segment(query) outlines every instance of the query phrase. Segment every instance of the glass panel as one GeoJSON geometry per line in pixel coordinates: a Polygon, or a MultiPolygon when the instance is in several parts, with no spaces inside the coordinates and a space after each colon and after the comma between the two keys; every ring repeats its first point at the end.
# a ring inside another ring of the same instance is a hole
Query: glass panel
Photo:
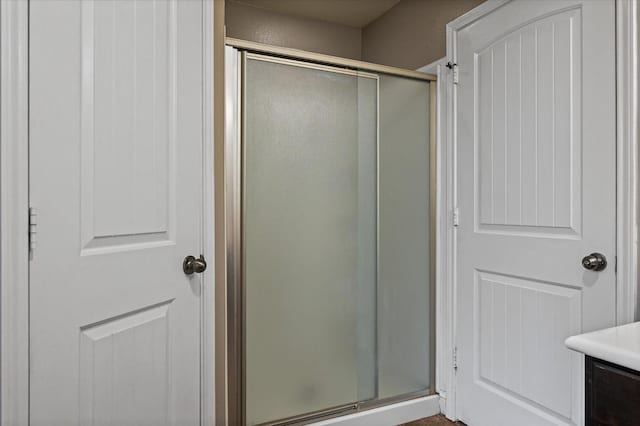
{"type": "Polygon", "coordinates": [[[378,296],[378,398],[396,397],[404,394],[433,388],[431,365],[433,352],[431,343],[434,331],[430,270],[430,204],[429,83],[387,75],[380,75],[379,144],[379,259],[378,296]]]}
{"type": "Polygon", "coordinates": [[[304,67],[249,58],[246,63],[244,198],[244,243],[246,414],[248,424],[255,424],[307,413],[375,397],[376,290],[376,151],[377,79],[336,72],[309,66],[304,67]]]}

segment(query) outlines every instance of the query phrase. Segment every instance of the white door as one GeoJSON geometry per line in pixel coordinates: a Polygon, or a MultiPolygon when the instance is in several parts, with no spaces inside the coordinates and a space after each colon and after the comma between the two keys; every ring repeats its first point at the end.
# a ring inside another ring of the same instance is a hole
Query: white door
{"type": "Polygon", "coordinates": [[[562,343],[570,335],[615,324],[615,139],[615,19],[614,1],[551,0],[515,0],[498,8],[457,32],[456,44],[459,81],[456,87],[457,164],[459,223],[457,234],[457,372],[459,417],[471,426],[579,424],[583,416],[580,356],[571,353],[562,343]],[[609,265],[599,272],[584,269],[581,259],[594,251],[607,257],[609,265]]]}
{"type": "Polygon", "coordinates": [[[37,210],[36,245],[32,255],[30,274],[30,425],[197,425],[200,420],[200,311],[201,274],[183,274],[183,258],[188,255],[199,256],[201,248],[202,194],[202,1],[151,0],[137,1],[84,0],[30,1],[30,202],[37,210]]]}

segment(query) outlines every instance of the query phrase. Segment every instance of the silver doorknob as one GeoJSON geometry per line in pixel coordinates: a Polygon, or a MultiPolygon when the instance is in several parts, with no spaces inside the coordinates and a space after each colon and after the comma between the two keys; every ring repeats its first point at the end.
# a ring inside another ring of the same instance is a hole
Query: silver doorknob
{"type": "Polygon", "coordinates": [[[605,269],[607,265],[607,261],[604,255],[597,253],[593,253],[584,257],[582,260],[582,264],[585,269],[595,271],[601,271],[605,269]]]}
{"type": "Polygon", "coordinates": [[[190,255],[184,258],[183,265],[183,270],[185,274],[190,275],[194,273],[201,273],[206,270],[207,264],[202,254],[198,259],[190,255]]]}

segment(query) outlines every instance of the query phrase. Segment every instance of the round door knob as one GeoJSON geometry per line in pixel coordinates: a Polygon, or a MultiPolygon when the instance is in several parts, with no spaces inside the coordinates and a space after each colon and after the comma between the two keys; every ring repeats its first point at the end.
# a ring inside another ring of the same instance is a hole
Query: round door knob
{"type": "Polygon", "coordinates": [[[599,253],[593,253],[584,257],[582,260],[582,264],[585,269],[595,271],[601,271],[605,269],[607,265],[607,262],[605,256],[599,253]]]}
{"type": "Polygon", "coordinates": [[[183,265],[183,270],[185,274],[190,275],[194,273],[201,273],[206,270],[207,264],[202,254],[198,259],[190,255],[184,258],[183,265]]]}

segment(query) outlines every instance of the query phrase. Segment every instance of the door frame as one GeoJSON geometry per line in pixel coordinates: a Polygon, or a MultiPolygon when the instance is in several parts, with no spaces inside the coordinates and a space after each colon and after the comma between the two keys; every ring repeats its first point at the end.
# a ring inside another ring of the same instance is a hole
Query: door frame
{"type": "MultiPolygon", "coordinates": [[[[432,124],[429,136],[431,167],[430,203],[434,206],[430,211],[430,219],[433,228],[439,219],[438,206],[440,193],[436,183],[440,178],[437,128],[438,124],[437,110],[438,76],[419,70],[415,71],[327,55],[226,37],[225,42],[224,68],[225,96],[224,119],[225,133],[223,138],[216,140],[216,183],[217,205],[216,229],[220,229],[216,243],[216,263],[220,265],[217,281],[217,331],[218,351],[217,375],[222,378],[216,385],[216,406],[220,424],[241,420],[244,415],[244,356],[242,346],[243,321],[244,317],[241,284],[241,269],[242,248],[238,241],[242,233],[241,214],[241,188],[242,172],[239,159],[242,155],[239,142],[243,133],[242,85],[245,56],[255,54],[306,63],[305,67],[316,68],[333,68],[346,73],[348,69],[379,74],[386,74],[418,80],[429,84],[430,120],[432,124]],[[226,48],[232,48],[234,52],[227,55],[226,48]]],[[[283,421],[303,420],[310,415],[321,414],[318,418],[321,423],[346,422],[362,417],[369,421],[374,412],[380,413],[393,412],[397,423],[405,420],[406,411],[396,409],[411,406],[408,402],[419,403],[426,402],[428,410],[423,415],[434,415],[441,411],[434,402],[438,400],[437,365],[432,365],[436,379],[435,393],[426,395],[422,391],[411,395],[340,407],[336,410],[329,410],[318,413],[306,413],[283,421]],[[352,410],[351,414],[341,408],[352,410]]],[[[437,264],[437,235],[430,242],[430,249],[435,255],[437,264]]],[[[437,272],[433,271],[429,279],[437,282],[437,272]]],[[[438,309],[436,305],[435,319],[437,328],[438,309]]],[[[438,331],[436,331],[435,344],[437,352],[438,331]]]]}
{"type": "MultiPolygon", "coordinates": [[[[638,51],[640,47],[639,8],[636,0],[616,0],[616,64],[602,64],[616,67],[616,159],[617,163],[616,180],[616,248],[617,252],[616,297],[616,324],[621,325],[638,319],[638,212],[638,184],[639,166],[638,157],[639,117],[638,92],[640,85],[638,51]]],[[[441,172],[453,181],[441,189],[443,200],[440,213],[445,219],[441,221],[438,268],[441,272],[437,283],[442,305],[438,319],[442,325],[438,330],[448,336],[439,340],[442,346],[438,353],[450,354],[439,362],[439,387],[443,390],[442,411],[450,420],[457,420],[456,393],[456,348],[457,334],[456,229],[453,218],[457,214],[456,207],[457,192],[456,125],[456,85],[453,81],[453,74],[457,72],[457,32],[512,0],[489,0],[448,24],[446,30],[447,59],[454,67],[448,71],[451,81],[441,95],[443,117],[440,121],[446,128],[442,135],[441,146],[448,148],[441,153],[441,172]]]]}
{"type": "MultiPolygon", "coordinates": [[[[28,142],[29,138],[28,104],[29,100],[28,86],[29,56],[28,46],[29,30],[29,1],[0,0],[0,226],[0,426],[29,425],[29,174],[28,142]]],[[[214,70],[214,27],[219,26],[220,20],[214,20],[214,1],[202,0],[203,16],[203,53],[202,57],[203,77],[203,156],[203,235],[201,245],[206,259],[214,259],[213,136],[214,70]]],[[[214,317],[215,313],[214,284],[215,267],[202,274],[203,284],[201,315],[201,425],[214,426],[215,412],[214,317]]]]}

